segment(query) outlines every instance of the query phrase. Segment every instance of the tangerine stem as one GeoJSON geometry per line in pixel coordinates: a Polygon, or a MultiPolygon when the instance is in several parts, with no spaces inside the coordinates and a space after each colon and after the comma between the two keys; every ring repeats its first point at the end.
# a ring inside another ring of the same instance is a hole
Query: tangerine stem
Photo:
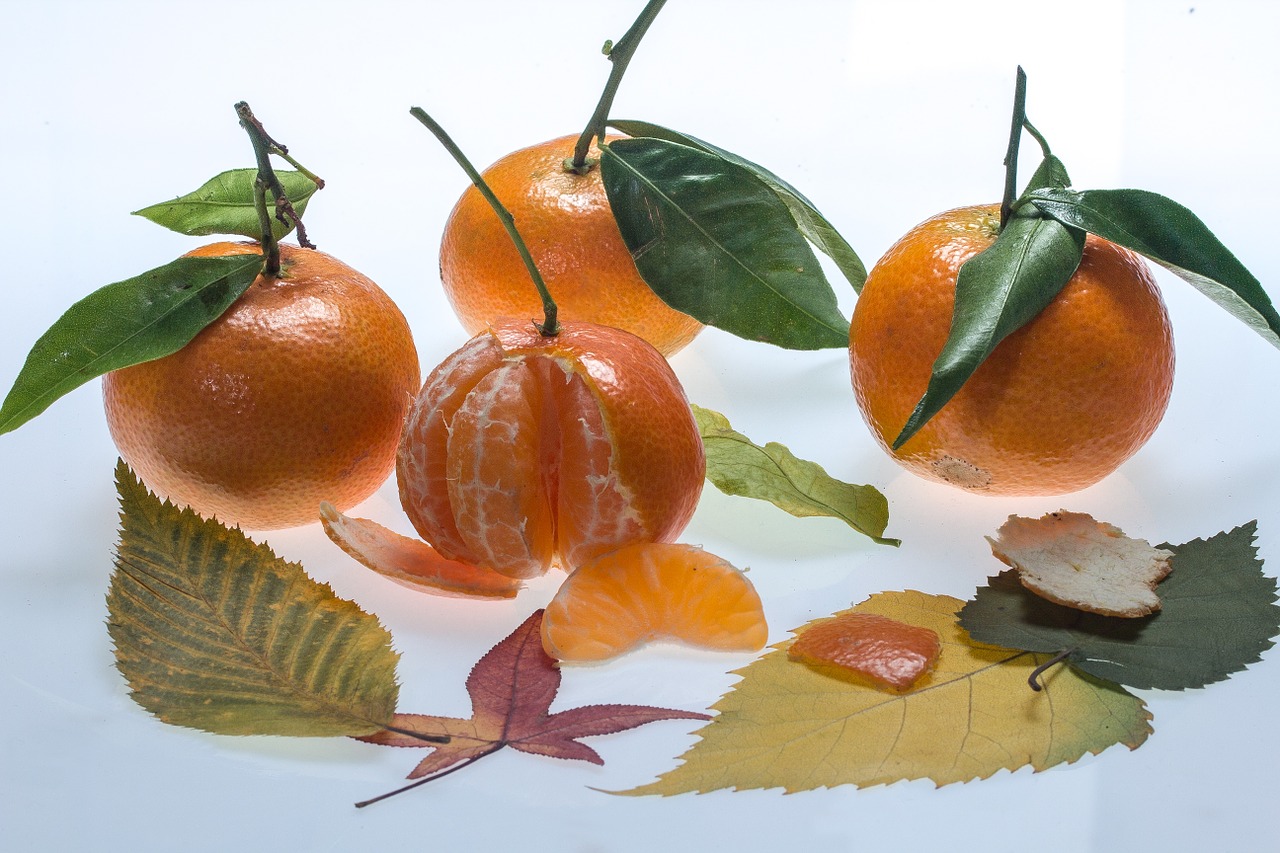
{"type": "Polygon", "coordinates": [[[235,105],[240,124],[249,135],[254,151],[258,170],[254,189],[263,199],[262,204],[256,204],[262,229],[261,239],[266,259],[264,273],[271,278],[280,273],[280,256],[278,243],[265,204],[265,193],[270,191],[275,207],[275,219],[296,230],[299,245],[311,249],[316,248],[308,239],[301,218],[292,205],[270,162],[270,154],[275,153],[283,157],[323,189],[324,181],[303,168],[289,155],[286,147],[272,139],[246,102],[241,101],[235,105]]]}
{"type": "Polygon", "coordinates": [[[534,323],[541,335],[550,337],[559,334],[558,309],[523,239],[516,228],[514,219],[464,154],[439,123],[420,107],[412,107],[409,113],[426,127],[455,159],[490,205],[514,243],[542,300],[544,315],[543,324],[534,323]]]}
{"type": "Polygon", "coordinates": [[[584,175],[594,165],[588,162],[587,157],[593,136],[603,142],[610,112],[617,92],[630,61],[643,37],[667,0],[649,0],[637,19],[616,44],[606,41],[603,51],[613,65],[604,90],[592,116],[577,142],[572,161],[566,163],[566,169],[584,175]]]}

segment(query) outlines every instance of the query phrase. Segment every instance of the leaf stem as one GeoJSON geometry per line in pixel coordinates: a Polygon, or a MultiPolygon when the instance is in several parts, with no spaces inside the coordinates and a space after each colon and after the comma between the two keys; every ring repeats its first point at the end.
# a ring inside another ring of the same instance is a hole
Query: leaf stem
{"type": "Polygon", "coordinates": [[[390,725],[384,725],[384,730],[428,743],[435,744],[446,744],[451,742],[451,738],[446,735],[429,735],[390,725]]]}
{"type": "Polygon", "coordinates": [[[309,241],[300,217],[294,209],[270,162],[270,154],[275,153],[282,157],[322,188],[324,181],[301,166],[288,153],[287,148],[272,139],[246,102],[242,101],[235,105],[240,124],[249,135],[255,154],[258,172],[255,184],[257,195],[255,202],[262,227],[262,245],[266,259],[264,274],[269,277],[276,277],[280,271],[280,252],[264,199],[269,191],[274,202],[275,218],[286,226],[295,228],[299,245],[313,250],[316,246],[309,241]]]}
{"type": "Polygon", "coordinates": [[[383,794],[355,803],[355,808],[363,808],[417,788],[430,782],[442,778],[466,767],[491,754],[504,746],[504,742],[498,742],[488,749],[431,775],[422,778],[383,794]]]}
{"type": "Polygon", "coordinates": [[[630,61],[643,37],[667,0],[649,0],[634,23],[617,43],[606,42],[602,51],[613,65],[604,90],[592,116],[577,142],[572,160],[566,162],[566,169],[584,175],[594,164],[588,161],[587,156],[593,136],[603,142],[607,123],[614,99],[630,61]]]}
{"type": "Polygon", "coordinates": [[[1074,648],[1068,648],[1063,650],[1056,655],[1037,667],[1028,677],[1028,683],[1032,690],[1039,692],[1043,690],[1043,686],[1040,682],[1040,677],[1049,669],[1066,660],[1075,650],[1074,648]]]}
{"type": "Polygon", "coordinates": [[[445,131],[442,126],[420,107],[412,107],[409,113],[426,127],[446,149],[462,168],[496,213],[519,253],[542,300],[544,315],[543,324],[535,324],[542,335],[550,337],[559,334],[558,309],[523,239],[517,231],[513,218],[461,150],[445,131]]]}

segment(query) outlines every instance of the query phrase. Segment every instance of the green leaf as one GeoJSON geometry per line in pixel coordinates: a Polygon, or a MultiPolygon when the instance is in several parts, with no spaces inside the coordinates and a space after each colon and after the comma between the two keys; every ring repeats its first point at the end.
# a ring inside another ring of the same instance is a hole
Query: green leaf
{"type": "Polygon", "coordinates": [[[1259,282],[1219,240],[1195,214],[1176,202],[1154,193],[1132,189],[1075,191],[1063,189],[1040,189],[1026,195],[1035,206],[1064,224],[1085,230],[1137,252],[1172,271],[1196,287],[1275,346],[1280,347],[1280,315],[1259,282]]]}
{"type": "Polygon", "coordinates": [[[733,430],[727,418],[717,412],[694,405],[692,409],[703,439],[707,463],[707,477],[723,493],[766,500],[796,517],[823,516],[837,518],[880,544],[899,546],[900,540],[882,537],[888,523],[888,507],[886,497],[872,486],[847,484],[831,477],[816,463],[796,458],[785,446],[772,442],[763,447],[757,446],[744,435],[733,430]]]}
{"type": "Polygon", "coordinates": [[[14,430],[47,409],[54,401],[99,375],[176,352],[229,307],[252,283],[264,264],[262,256],[251,254],[211,258],[182,258],[131,279],[107,285],[74,304],[37,340],[0,410],[0,434],[14,430]]]}
{"type": "Polygon", "coordinates": [[[1142,619],[1101,616],[1050,602],[1024,589],[1011,569],[991,579],[959,613],[959,624],[977,640],[1035,652],[1070,651],[1065,661],[1080,671],[1133,687],[1178,690],[1201,687],[1222,680],[1258,660],[1280,630],[1280,607],[1276,607],[1276,581],[1263,575],[1254,542],[1257,522],[1250,522],[1232,531],[1179,546],[1161,545],[1175,552],[1170,575],[1156,588],[1162,603],[1160,611],[1142,619]]]}
{"type": "Polygon", "coordinates": [[[786,205],[802,234],[817,248],[832,259],[856,292],[860,292],[867,276],[866,267],[854,250],[808,199],[800,191],[765,167],[697,138],[648,122],[629,120],[611,120],[610,125],[631,136],[662,139],[714,154],[727,161],[746,168],[770,187],[786,205]]]}
{"type": "Polygon", "coordinates": [[[793,349],[835,348],[848,346],[848,321],[840,314],[834,294],[807,242],[798,230],[787,207],[766,183],[747,169],[707,152],[659,139],[623,139],[608,144],[601,153],[602,176],[615,218],[639,271],[656,293],[674,308],[735,335],[793,349]]]}
{"type": "MultiPolygon", "coordinates": [[[[188,237],[220,234],[238,235],[255,240],[261,239],[262,230],[255,202],[256,169],[237,169],[221,173],[193,192],[175,199],[146,207],[133,213],[188,237]]],[[[307,204],[318,188],[313,180],[300,172],[284,170],[275,173],[299,217],[303,214],[307,204]]],[[[292,224],[287,225],[272,217],[273,235],[279,240],[293,230],[292,224]]],[[[268,208],[273,204],[268,197],[268,208]]]]}
{"type": "Polygon", "coordinates": [[[138,704],[165,722],[227,735],[362,736],[380,731],[393,720],[398,691],[395,673],[398,658],[388,633],[375,618],[308,577],[300,564],[280,560],[267,545],[252,542],[241,533],[155,498],[121,461],[116,472],[121,508],[120,540],[108,597],[109,629],[118,666],[138,704]]]}
{"type": "Polygon", "coordinates": [[[992,245],[962,264],[957,279],[955,303],[949,337],[934,364],[927,388],[893,445],[899,448],[950,400],[1004,338],[1026,325],[1053,300],[1076,271],[1083,253],[1084,232],[1022,209],[1013,215],[992,245]]]}

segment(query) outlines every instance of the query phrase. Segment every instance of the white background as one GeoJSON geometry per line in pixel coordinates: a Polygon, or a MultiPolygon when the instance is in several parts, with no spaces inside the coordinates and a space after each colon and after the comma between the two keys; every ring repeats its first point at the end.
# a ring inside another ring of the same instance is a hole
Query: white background
{"type": "MultiPolygon", "coordinates": [[[[648,783],[692,744],[696,723],[666,722],[590,741],[607,760],[603,768],[506,751],[423,789],[361,812],[350,803],[396,786],[418,754],[339,740],[232,739],[161,725],[132,703],[112,662],[104,606],[116,526],[112,448],[94,381],[0,442],[0,847],[9,850],[787,850],[906,849],[1005,850],[1257,850],[1276,834],[1279,668],[1275,653],[1228,681],[1186,694],[1145,691],[1156,733],[1134,753],[1121,747],[1036,775],[1026,769],[940,790],[926,781],[798,793],[751,791],[634,799],[597,792],[648,783]]],[[[197,244],[128,214],[254,160],[231,106],[243,98],[301,161],[330,182],[306,216],[314,241],[383,284],[412,320],[425,373],[465,339],[441,294],[435,263],[440,230],[466,179],[407,109],[427,107],[480,165],[515,148],[582,129],[609,71],[599,45],[624,33],[642,2],[186,2],[2,1],[0,5],[0,161],[5,165],[0,229],[5,307],[0,313],[0,385],[8,389],[34,339],[72,302],[97,287],[161,265],[197,244]]],[[[870,264],[911,225],[944,208],[998,199],[1015,64],[1029,73],[1029,114],[1082,187],[1142,186],[1192,207],[1277,297],[1276,222],[1280,6],[1269,2],[882,3],[671,0],[634,60],[613,114],[675,126],[766,165],[808,194],[870,264]]],[[[873,546],[835,521],[792,518],[764,504],[707,491],[685,538],[748,568],[766,604],[774,643],[798,626],[883,590],[910,588],[967,598],[998,566],[983,539],[1011,513],[1084,510],[1154,542],[1205,537],[1256,518],[1269,573],[1280,563],[1280,443],[1276,439],[1280,353],[1180,281],[1160,271],[1178,345],[1178,375],[1167,419],[1151,442],[1116,474],[1090,490],[1060,498],[995,499],[972,496],[905,475],[874,445],[853,404],[844,352],[788,353],[709,331],[672,361],[693,401],[720,410],[753,439],[781,441],[843,479],[884,489],[899,550],[873,546]]],[[[267,536],[274,548],[383,619],[401,652],[402,711],[467,716],[463,679],[474,660],[551,596],[556,577],[537,582],[513,603],[470,603],[418,595],[376,577],[345,557],[313,526],[267,536]]],[[[703,710],[728,688],[747,659],[659,646],[606,666],[568,671],[556,708],[591,702],[636,702],[703,710]]],[[[358,512],[407,530],[390,482],[358,512]]],[[[837,282],[846,315],[854,296],[837,282]]]]}

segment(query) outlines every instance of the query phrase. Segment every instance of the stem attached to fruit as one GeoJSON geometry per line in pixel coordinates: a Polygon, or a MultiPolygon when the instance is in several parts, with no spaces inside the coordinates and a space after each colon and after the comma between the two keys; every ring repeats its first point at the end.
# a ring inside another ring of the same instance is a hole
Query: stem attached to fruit
{"type": "Polygon", "coordinates": [[[1016,75],[1015,96],[1009,141],[1004,163],[1005,169],[1005,183],[1000,212],[1000,228],[1003,229],[1012,213],[1016,196],[1017,166],[1022,131],[1026,131],[1037,141],[1045,158],[1052,155],[1046,139],[1027,119],[1025,110],[1027,79],[1024,70],[1018,65],[1016,75]]]}
{"type": "Polygon", "coordinates": [[[256,195],[255,201],[262,230],[261,239],[265,257],[264,276],[273,277],[280,273],[280,253],[266,202],[267,193],[270,192],[275,208],[274,218],[296,230],[299,245],[311,249],[316,248],[308,239],[301,218],[294,209],[271,165],[270,155],[276,153],[323,189],[324,181],[303,167],[288,154],[288,149],[271,138],[261,123],[254,115],[247,103],[242,101],[235,105],[240,124],[249,135],[256,157],[258,172],[255,182],[256,195]]]}
{"type": "Polygon", "coordinates": [[[566,162],[566,169],[584,175],[593,165],[587,158],[592,139],[597,138],[603,143],[609,116],[615,96],[631,59],[643,37],[667,0],[649,0],[640,15],[623,37],[617,43],[605,42],[604,52],[613,66],[601,97],[591,118],[577,142],[572,160],[566,162]]]}
{"type": "Polygon", "coordinates": [[[492,191],[483,178],[441,126],[421,107],[412,107],[409,113],[430,130],[466,173],[476,187],[493,209],[518,251],[542,300],[544,315],[543,324],[535,324],[542,335],[550,337],[558,334],[560,329],[557,317],[558,309],[523,239],[515,227],[514,219],[492,191]]]}

